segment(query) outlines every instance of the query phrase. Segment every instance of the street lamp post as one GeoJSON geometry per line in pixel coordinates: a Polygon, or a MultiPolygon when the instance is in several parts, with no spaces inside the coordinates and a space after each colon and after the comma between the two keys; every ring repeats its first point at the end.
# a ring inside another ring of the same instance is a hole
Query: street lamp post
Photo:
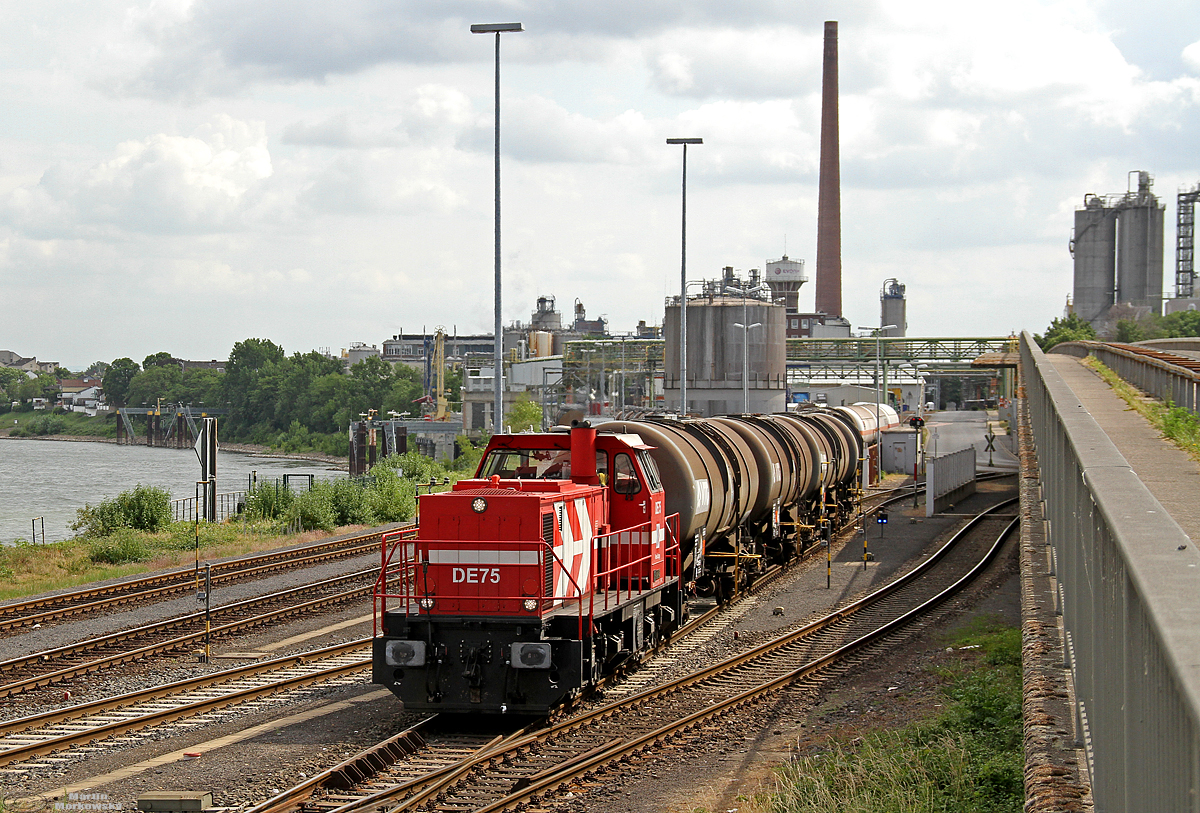
{"type": "Polygon", "coordinates": [[[500,172],[500,43],[501,33],[525,31],[521,23],[496,23],[492,24],[473,24],[470,29],[472,33],[495,33],[495,84],[494,99],[495,121],[494,134],[494,313],[494,401],[493,432],[503,433],[503,341],[501,307],[502,299],[501,266],[501,195],[500,172]]]}
{"type": "MultiPolygon", "coordinates": [[[[879,327],[859,327],[858,330],[868,330],[873,332],[876,342],[876,365],[875,369],[876,385],[876,406],[875,411],[876,423],[875,427],[877,450],[881,439],[880,422],[880,404],[882,396],[881,387],[883,383],[880,374],[880,369],[882,364],[881,345],[881,335],[882,331],[896,328],[896,325],[887,325],[879,327]]],[[[864,472],[864,481],[869,480],[869,472],[864,472]]]]}
{"type": "Polygon", "coordinates": [[[734,322],[733,327],[742,328],[744,333],[743,340],[743,368],[742,372],[744,401],[743,414],[749,414],[748,373],[748,329],[761,327],[762,323],[748,324],[748,305],[747,292],[745,286],[738,289],[727,287],[724,293],[729,294],[740,295],[743,303],[743,323],[734,322]]]}
{"type": "Polygon", "coordinates": [[[681,401],[680,417],[686,416],[687,411],[686,388],[687,364],[687,352],[686,348],[687,334],[686,305],[686,184],[687,146],[691,144],[699,145],[703,143],[702,138],[667,138],[666,144],[683,145],[682,169],[681,269],[680,330],[680,395],[681,401]]]}

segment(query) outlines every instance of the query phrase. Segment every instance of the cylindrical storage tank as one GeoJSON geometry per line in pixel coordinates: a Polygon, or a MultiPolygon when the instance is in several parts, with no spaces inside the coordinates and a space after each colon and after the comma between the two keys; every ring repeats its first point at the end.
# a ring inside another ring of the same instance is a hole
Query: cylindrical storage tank
{"type": "Polygon", "coordinates": [[[906,319],[906,286],[893,278],[885,281],[881,293],[881,327],[891,325],[896,326],[882,331],[880,335],[887,337],[906,337],[907,324],[906,319]]]}
{"type": "MultiPolygon", "coordinates": [[[[784,408],[786,374],[785,311],[781,305],[757,299],[721,295],[689,299],[687,306],[688,353],[687,362],[689,412],[710,415],[775,412],[784,408]],[[736,324],[758,326],[747,329],[736,324]],[[749,410],[743,409],[748,396],[749,410]]],[[[680,362],[679,351],[680,307],[673,301],[665,309],[663,335],[665,340],[663,370],[667,406],[678,407],[680,362]]]]}
{"type": "Polygon", "coordinates": [[[545,357],[553,355],[553,334],[547,331],[539,331],[535,330],[530,332],[529,336],[530,348],[530,353],[532,357],[537,358],[545,357]]]}
{"type": "Polygon", "coordinates": [[[1128,206],[1120,209],[1117,223],[1118,239],[1118,253],[1117,257],[1118,285],[1117,302],[1151,306],[1157,316],[1162,296],[1163,245],[1164,233],[1164,212],[1154,195],[1148,195],[1144,205],[1128,206]]]}
{"type": "Polygon", "coordinates": [[[872,444],[878,441],[879,431],[889,429],[899,424],[898,415],[894,409],[886,404],[878,404],[862,402],[851,405],[834,407],[833,410],[847,416],[865,444],[872,444]]]}
{"type": "Polygon", "coordinates": [[[1073,307],[1076,314],[1088,322],[1095,322],[1102,319],[1114,302],[1116,283],[1116,210],[1105,207],[1101,199],[1091,196],[1085,199],[1085,208],[1076,211],[1073,244],[1074,265],[1073,282],[1073,307]]]}
{"type": "Polygon", "coordinates": [[[783,415],[756,416],[751,419],[768,427],[781,438],[788,449],[791,461],[792,477],[791,491],[784,490],[783,498],[785,503],[798,502],[819,489],[820,485],[820,446],[815,432],[809,426],[790,419],[783,415]]]}
{"type": "Polygon", "coordinates": [[[635,434],[647,445],[654,447],[650,454],[658,467],[664,488],[667,514],[679,513],[681,538],[688,539],[704,528],[709,536],[725,532],[743,519],[752,505],[741,493],[735,493],[744,478],[738,466],[753,469],[753,482],[757,486],[758,477],[752,454],[744,442],[737,444],[746,462],[732,460],[726,450],[727,444],[718,444],[686,425],[704,423],[699,421],[625,422],[606,422],[599,427],[600,433],[635,434]]]}
{"type": "Polygon", "coordinates": [[[776,501],[782,499],[785,492],[793,491],[793,478],[790,456],[779,438],[762,429],[749,419],[728,417],[711,419],[714,424],[720,424],[738,434],[750,449],[758,474],[759,487],[756,492],[750,495],[752,506],[750,517],[755,520],[761,519],[769,512],[776,501]]]}

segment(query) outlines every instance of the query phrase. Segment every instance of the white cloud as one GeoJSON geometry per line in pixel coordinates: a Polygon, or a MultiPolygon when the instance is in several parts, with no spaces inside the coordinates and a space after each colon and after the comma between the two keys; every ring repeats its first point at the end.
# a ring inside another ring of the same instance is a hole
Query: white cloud
{"type": "Polygon", "coordinates": [[[1182,55],[1184,63],[1196,73],[1200,73],[1200,40],[1189,45],[1183,50],[1182,55]]]}
{"type": "Polygon", "coordinates": [[[30,233],[45,236],[70,236],[98,229],[165,234],[218,232],[246,228],[248,215],[263,201],[263,182],[273,174],[264,125],[237,121],[220,115],[190,136],[156,135],[119,144],[112,158],[90,167],[78,168],[60,164],[49,168],[36,186],[19,188],[12,193],[6,207],[11,220],[30,233]]]}

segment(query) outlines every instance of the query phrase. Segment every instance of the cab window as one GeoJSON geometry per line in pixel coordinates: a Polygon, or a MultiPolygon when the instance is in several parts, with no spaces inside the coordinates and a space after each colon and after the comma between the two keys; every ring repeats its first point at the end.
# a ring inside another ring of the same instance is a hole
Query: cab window
{"type": "Polygon", "coordinates": [[[655,492],[664,490],[661,483],[661,477],[656,464],[651,456],[648,452],[639,449],[636,454],[645,476],[650,490],[655,492]]]}
{"type": "Polygon", "coordinates": [[[620,453],[614,456],[613,465],[613,488],[616,493],[627,495],[637,494],[641,489],[641,483],[638,477],[631,457],[625,453],[620,453]]]}

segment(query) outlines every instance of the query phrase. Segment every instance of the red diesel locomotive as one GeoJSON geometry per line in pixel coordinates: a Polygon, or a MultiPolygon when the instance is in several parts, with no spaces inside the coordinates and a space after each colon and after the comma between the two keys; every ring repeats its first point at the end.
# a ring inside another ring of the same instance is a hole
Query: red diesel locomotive
{"type": "Polygon", "coordinates": [[[563,432],[492,436],[474,479],[458,481],[451,491],[421,496],[417,536],[384,535],[381,573],[375,588],[376,636],[373,643],[373,682],[389,687],[412,711],[543,714],[670,635],[685,619],[689,595],[725,600],[771,564],[787,560],[818,538],[823,528],[851,511],[862,441],[849,415],[833,410],[812,410],[803,414],[606,422],[594,428],[584,421],[563,432]]]}

